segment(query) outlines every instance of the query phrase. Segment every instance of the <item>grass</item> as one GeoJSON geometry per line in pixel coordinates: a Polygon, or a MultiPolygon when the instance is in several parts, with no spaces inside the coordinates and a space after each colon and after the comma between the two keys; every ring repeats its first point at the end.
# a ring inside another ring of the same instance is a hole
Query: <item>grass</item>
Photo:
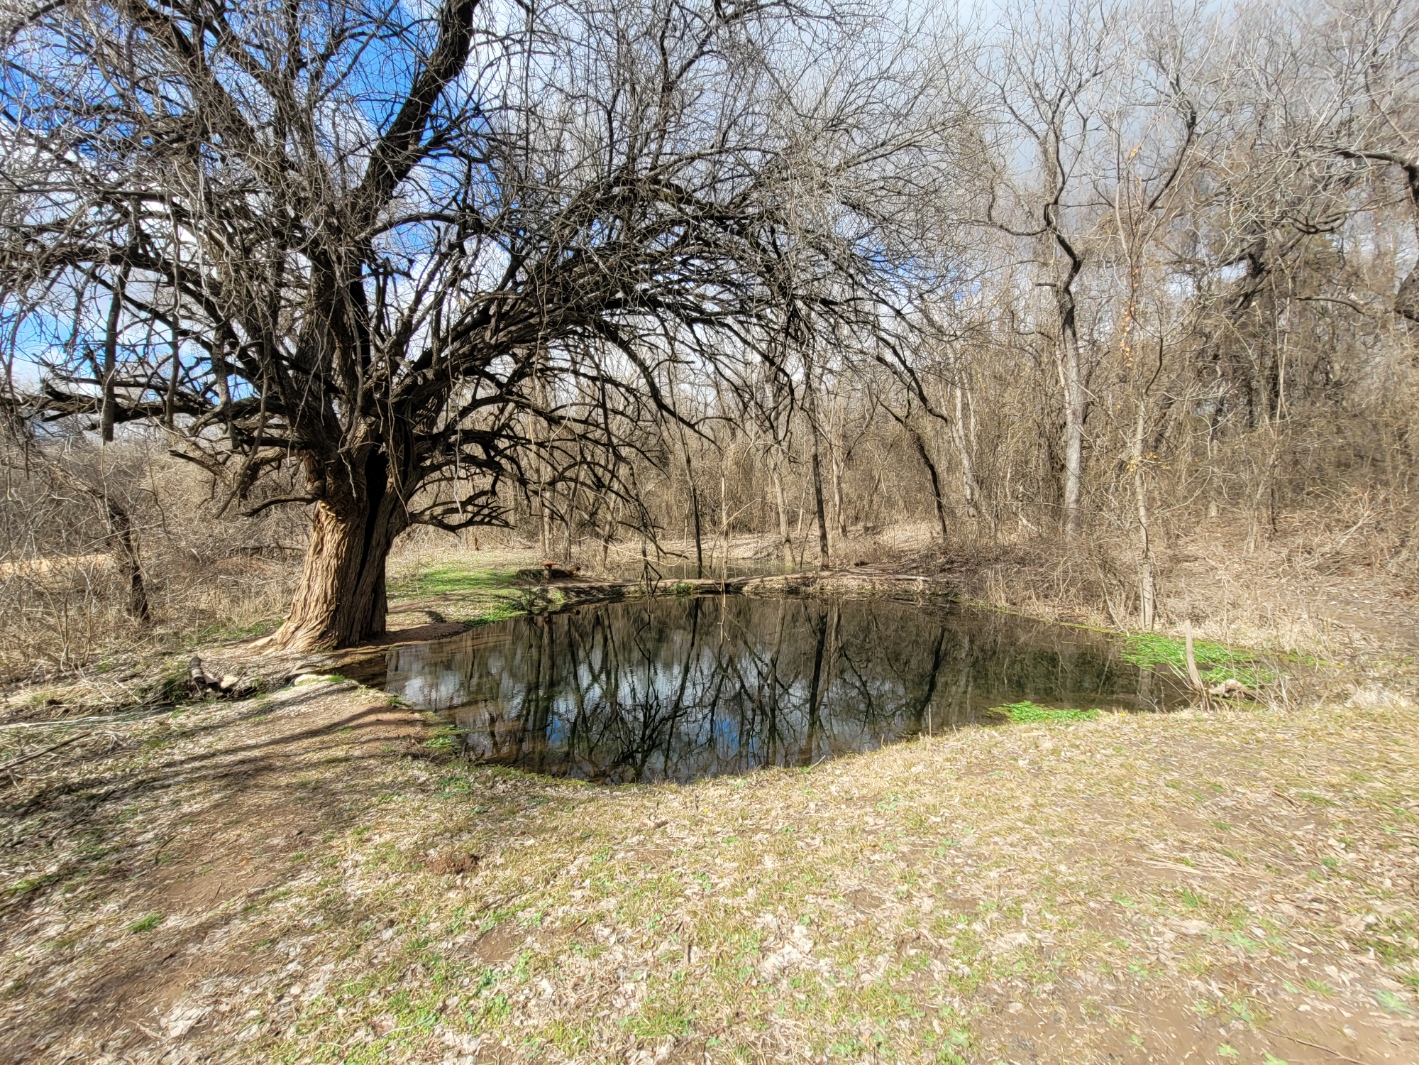
{"type": "MultiPolygon", "coordinates": [[[[531,1059],[622,1060],[627,1048],[685,1047],[718,1063],[786,1055],[797,1060],[988,1062],[1004,1055],[1001,999],[1051,999],[1092,968],[1111,975],[1102,1017],[1128,1017],[1171,993],[1194,996],[1197,979],[1217,985],[1208,1013],[1233,1025],[1226,1039],[1248,1060],[1263,1061],[1274,1014],[1258,1012],[1255,984],[1237,984],[1234,959],[1243,955],[1254,972],[1298,956],[1292,944],[1310,943],[1315,971],[1346,953],[1327,917],[1302,929],[1264,892],[1245,896],[1242,885],[1208,877],[1206,894],[1188,887],[1161,893],[1154,878],[1131,871],[1140,838],[1166,850],[1188,847],[1165,822],[1178,807],[1199,819],[1225,807],[1238,840],[1235,860],[1196,853],[1188,862],[1250,861],[1266,822],[1235,808],[1237,790],[1261,786],[1266,796],[1311,785],[1316,768],[1269,758],[1263,783],[1249,757],[1276,726],[1260,716],[1152,719],[1024,704],[1001,707],[1014,722],[1088,725],[1068,733],[1077,757],[1042,761],[1047,733],[986,729],[824,764],[805,774],[776,770],[682,787],[600,788],[480,767],[450,767],[438,778],[438,806],[424,792],[395,794],[381,824],[389,849],[340,887],[397,920],[393,949],[333,929],[326,949],[361,966],[379,956],[379,977],[334,990],[310,1005],[268,1052],[277,1060],[404,1060],[454,1048],[448,1030],[483,1047],[512,1046],[531,1059]],[[1127,794],[1185,733],[1185,748],[1211,751],[1186,772],[1185,797],[1136,798],[1116,834],[1088,816],[1100,794],[1127,794]],[[486,858],[476,879],[453,890],[410,860],[435,841],[451,839],[486,858]],[[1156,955],[1149,929],[1198,919],[1207,929],[1171,961],[1156,955]],[[1111,908],[1103,924],[1091,906],[1102,898],[1111,908]],[[1092,842],[1080,851],[1070,842],[1083,832],[1092,842]]],[[[1117,1036],[1133,1054],[1152,1046],[1150,1032],[1120,1025],[1117,1036]]],[[[1111,1028],[1098,1022],[1058,1038],[1090,1040],[1111,1028]]],[[[1081,1044],[1056,1052],[1054,1060],[1096,1060],[1081,1044]]],[[[1409,993],[1375,1003],[1401,1017],[1409,993]]],[[[1336,724],[1314,722],[1330,743],[1336,724]]],[[[1362,816],[1346,793],[1346,818],[1362,816]]]]}
{"type": "Polygon", "coordinates": [[[389,583],[393,612],[434,599],[440,613],[470,626],[489,624],[559,607],[564,598],[559,591],[518,585],[517,571],[534,564],[534,556],[527,553],[487,551],[401,560],[389,583]]]}
{"type": "Polygon", "coordinates": [[[1098,709],[1055,708],[1043,706],[1027,700],[992,708],[992,713],[1003,714],[1013,723],[1019,724],[1032,723],[1065,723],[1091,720],[1099,715],[1102,711],[1098,709]]]}
{"type": "MultiPolygon", "coordinates": [[[[1018,1058],[1018,1039],[1031,1038],[1042,1061],[1180,1060],[1185,1051],[1158,1038],[1180,1011],[1209,1019],[1196,1060],[1259,1061],[1285,1050],[1267,1032],[1309,1033],[1298,1004],[1353,1012],[1363,1058],[1382,1043],[1377,1025],[1419,1009],[1414,907],[1406,895],[1418,798],[1419,725],[1413,705],[1394,698],[1287,711],[1223,707],[1209,714],[1135,715],[1017,703],[998,708],[1009,720],[1038,727],[971,729],[814,765],[683,785],[602,787],[445,757],[457,737],[445,728],[361,740],[367,710],[389,707],[377,694],[331,684],[267,695],[268,721],[253,722],[249,704],[197,705],[175,723],[135,722],[129,751],[73,760],[64,785],[106,851],[84,858],[72,833],[38,831],[48,813],[15,824],[17,845],[0,854],[0,881],[55,874],[11,901],[0,931],[12,985],[0,1023],[51,1031],[65,994],[104,967],[149,965],[177,950],[186,983],[174,1008],[222,1004],[185,1038],[195,1052],[230,1047],[241,1060],[403,1062],[475,1056],[507,1061],[758,1060],[984,1063],[1018,1058]],[[226,860],[235,881],[298,824],[316,826],[267,867],[268,886],[204,911],[184,890],[196,869],[226,860]],[[265,748],[280,755],[227,781],[223,768],[265,748]],[[112,794],[108,781],[138,766],[155,782],[112,794]],[[1305,873],[1325,869],[1323,893],[1305,873]],[[246,823],[227,824],[250,801],[246,823]]],[[[97,1009],[65,1036],[80,1061],[95,1057],[80,1040],[104,1020],[97,1009]]]]}
{"type": "MultiPolygon", "coordinates": [[[[1275,669],[1259,661],[1255,653],[1204,640],[1193,640],[1194,658],[1203,682],[1217,684],[1234,679],[1250,690],[1276,681],[1278,675],[1275,669]]],[[[1185,640],[1154,633],[1141,633],[1127,636],[1123,642],[1122,658],[1129,663],[1148,669],[1166,666],[1182,678],[1187,676],[1185,640]]]]}
{"type": "Polygon", "coordinates": [[[421,568],[391,583],[390,592],[399,598],[408,598],[476,592],[496,591],[511,588],[516,580],[515,569],[483,568],[453,562],[447,562],[421,568]]]}

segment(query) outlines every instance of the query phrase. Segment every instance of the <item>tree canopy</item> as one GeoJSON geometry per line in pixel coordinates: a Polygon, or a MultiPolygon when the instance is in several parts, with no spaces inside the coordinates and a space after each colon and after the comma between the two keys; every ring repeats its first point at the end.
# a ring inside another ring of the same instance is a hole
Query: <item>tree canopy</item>
{"type": "Polygon", "coordinates": [[[947,143],[910,55],[882,51],[862,13],[777,2],[702,0],[532,4],[445,0],[440,3],[82,0],[30,10],[6,28],[0,262],[3,308],[15,348],[43,377],[16,402],[46,419],[96,415],[103,438],[135,419],[165,426],[179,452],[224,479],[232,506],[315,505],[308,559],[281,645],[351,644],[384,629],[384,558],[398,533],[415,522],[455,528],[504,520],[502,485],[575,471],[595,492],[624,492],[618,453],[647,418],[680,415],[661,393],[668,364],[738,389],[814,335],[880,330],[923,265],[901,233],[937,167],[922,164],[947,143]],[[295,463],[305,486],[293,495],[265,489],[266,475],[295,463]]]}

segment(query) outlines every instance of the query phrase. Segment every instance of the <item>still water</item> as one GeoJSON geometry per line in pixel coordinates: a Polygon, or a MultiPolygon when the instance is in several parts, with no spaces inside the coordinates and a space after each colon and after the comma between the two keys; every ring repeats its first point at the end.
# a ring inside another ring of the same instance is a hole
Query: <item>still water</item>
{"type": "Polygon", "coordinates": [[[1182,690],[1171,677],[1127,664],[1110,641],[1089,633],[959,606],[926,606],[884,600],[833,602],[811,599],[765,599],[731,596],[588,605],[561,614],[504,621],[452,639],[391,649],[365,677],[416,705],[448,714],[465,733],[468,752],[475,760],[604,782],[686,781],[773,765],[800,766],[916,736],[1000,719],[990,708],[1024,700],[1060,707],[1162,709],[1182,701],[1182,690]]]}

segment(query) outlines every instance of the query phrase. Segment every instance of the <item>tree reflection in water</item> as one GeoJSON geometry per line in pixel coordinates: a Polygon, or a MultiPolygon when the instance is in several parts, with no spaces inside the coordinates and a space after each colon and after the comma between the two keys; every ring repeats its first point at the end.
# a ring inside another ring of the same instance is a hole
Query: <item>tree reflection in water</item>
{"type": "Polygon", "coordinates": [[[931,607],[881,600],[836,602],[728,596],[605,604],[493,625],[450,640],[389,650],[382,686],[417,705],[449,713],[465,731],[471,757],[543,773],[614,782],[695,779],[773,765],[804,765],[916,735],[951,730],[983,719],[989,708],[1026,699],[1045,705],[1158,709],[1182,695],[1172,678],[1126,664],[1110,642],[1088,633],[964,607],[931,607]]]}

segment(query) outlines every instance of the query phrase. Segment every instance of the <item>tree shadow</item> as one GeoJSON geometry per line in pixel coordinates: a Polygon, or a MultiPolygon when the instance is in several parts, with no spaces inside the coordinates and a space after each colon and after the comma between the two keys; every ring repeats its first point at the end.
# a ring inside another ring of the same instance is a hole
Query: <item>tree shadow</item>
{"type": "Polygon", "coordinates": [[[242,976],[270,965],[249,942],[260,926],[243,918],[310,874],[312,863],[330,858],[331,845],[377,803],[397,763],[439,758],[422,745],[422,716],[352,685],[316,685],[237,708],[219,705],[192,711],[156,740],[147,728],[131,740],[79,751],[0,809],[9,852],[5,866],[22,872],[0,904],[0,939],[10,976],[0,1004],[0,1063],[83,1055],[162,1039],[155,1020],[199,985],[214,982],[235,991],[242,976]]]}

